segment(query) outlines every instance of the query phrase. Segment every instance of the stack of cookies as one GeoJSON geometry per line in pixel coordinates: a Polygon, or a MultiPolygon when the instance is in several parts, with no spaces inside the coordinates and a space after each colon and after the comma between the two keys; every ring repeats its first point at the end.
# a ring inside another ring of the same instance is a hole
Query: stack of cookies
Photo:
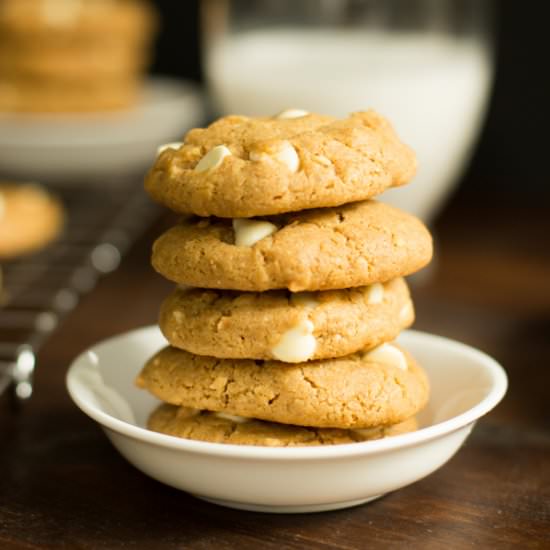
{"type": "Polygon", "coordinates": [[[0,0],[0,111],[52,112],[100,111],[128,107],[136,101],[141,85],[141,77],[148,60],[150,43],[155,23],[154,13],[146,0],[0,0]]]}
{"type": "Polygon", "coordinates": [[[388,121],[371,111],[355,113],[343,120],[292,109],[270,118],[224,117],[206,128],[190,130],[183,143],[164,146],[146,180],[146,188],[153,198],[186,217],[155,241],[152,260],[155,270],[178,285],[161,306],[160,327],[170,345],[148,360],[136,383],[164,402],[149,418],[149,429],[181,437],[227,443],[279,446],[349,443],[415,430],[415,414],[427,403],[429,391],[426,375],[410,354],[392,341],[413,322],[414,312],[404,277],[429,263],[432,253],[431,235],[417,218],[370,198],[387,188],[405,184],[415,173],[416,161],[413,152],[399,140],[388,121]]]}

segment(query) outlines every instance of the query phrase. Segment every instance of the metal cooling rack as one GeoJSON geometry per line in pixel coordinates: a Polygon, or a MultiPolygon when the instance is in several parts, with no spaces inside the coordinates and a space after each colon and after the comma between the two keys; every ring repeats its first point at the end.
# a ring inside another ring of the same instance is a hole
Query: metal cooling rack
{"type": "Polygon", "coordinates": [[[0,394],[12,389],[15,403],[25,401],[33,394],[33,374],[36,367],[37,353],[66,315],[76,307],[81,296],[93,289],[99,277],[115,270],[129,247],[158,216],[160,209],[147,197],[140,184],[134,181],[127,184],[117,183],[110,187],[82,187],[50,188],[63,202],[66,212],[66,223],[61,237],[38,253],[2,264],[3,281],[0,299],[0,394]]]}

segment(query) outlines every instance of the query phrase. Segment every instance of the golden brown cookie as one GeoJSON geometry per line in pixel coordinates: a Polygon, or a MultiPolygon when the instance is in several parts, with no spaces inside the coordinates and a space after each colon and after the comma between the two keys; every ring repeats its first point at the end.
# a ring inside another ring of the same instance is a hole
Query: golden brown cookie
{"type": "Polygon", "coordinates": [[[168,279],[181,284],[198,287],[253,291],[287,288],[294,292],[339,289],[367,285],[404,276],[420,269],[430,261],[432,253],[431,236],[423,224],[415,217],[385,204],[374,201],[365,201],[336,208],[312,210],[270,218],[269,224],[274,231],[252,244],[236,246],[234,225],[229,220],[188,218],[162,235],[155,243],[153,249],[152,264],[159,273],[168,279]]]}
{"type": "Polygon", "coordinates": [[[414,417],[392,426],[381,426],[360,430],[348,430],[325,428],[310,428],[299,426],[281,424],[237,417],[171,405],[162,404],[151,415],[148,422],[148,428],[155,431],[182,438],[220,443],[277,447],[308,446],[352,443],[378,439],[410,432],[417,430],[417,423],[414,417]]]}
{"type": "Polygon", "coordinates": [[[263,293],[244,293],[196,289],[176,289],[164,302],[160,311],[159,325],[164,335],[172,346],[197,354],[223,358],[271,359],[295,362],[317,359],[339,357],[395,339],[401,330],[411,325],[414,319],[414,312],[407,285],[403,279],[395,279],[390,282],[352,289],[311,293],[291,293],[287,291],[271,291],[263,293]]]}
{"type": "Polygon", "coordinates": [[[5,259],[34,251],[44,246],[57,237],[63,227],[63,210],[61,204],[42,188],[34,184],[19,185],[0,183],[0,258],[5,259]]]}
{"type": "Polygon", "coordinates": [[[107,111],[127,108],[136,103],[139,97],[141,87],[139,80],[101,79],[96,81],[88,80],[66,80],[17,78],[0,80],[0,111],[39,113],[63,113],[107,111]]]}
{"type": "Polygon", "coordinates": [[[145,187],[154,199],[179,213],[193,213],[200,216],[247,217],[270,215],[310,208],[338,206],[346,203],[370,198],[390,187],[402,185],[411,179],[417,169],[414,153],[400,141],[388,121],[372,111],[354,113],[344,120],[313,114],[295,117],[284,113],[278,116],[253,118],[234,116],[221,118],[205,129],[193,129],[186,136],[182,148],[166,148],[160,155],[146,178],[145,187]]]}
{"type": "Polygon", "coordinates": [[[145,52],[128,45],[117,40],[98,41],[91,44],[78,45],[70,48],[56,44],[43,45],[38,42],[20,44],[16,42],[10,43],[0,40],[0,72],[5,80],[8,76],[12,79],[36,78],[40,82],[45,79],[57,79],[69,84],[71,80],[89,80],[92,74],[98,79],[119,79],[122,74],[136,74],[142,70],[148,60],[145,52]]]}
{"type": "Polygon", "coordinates": [[[150,44],[157,20],[149,3],[141,0],[0,0],[0,111],[17,112],[89,112],[114,110],[128,108],[136,103],[140,93],[144,68],[148,61],[150,44]]]}
{"type": "Polygon", "coordinates": [[[118,36],[124,41],[141,40],[150,36],[157,23],[155,14],[149,1],[144,0],[1,0],[0,5],[0,35],[10,39],[41,40],[53,41],[70,45],[101,36],[105,37],[118,36]]]}
{"type": "Polygon", "coordinates": [[[286,424],[325,428],[358,429],[399,423],[416,414],[427,402],[429,387],[427,376],[409,354],[392,344],[385,344],[366,353],[360,352],[341,358],[290,364],[272,361],[218,359],[195,355],[170,347],[164,348],[148,361],[136,381],[139,386],[146,389],[162,401],[175,405],[226,413],[286,424]]]}

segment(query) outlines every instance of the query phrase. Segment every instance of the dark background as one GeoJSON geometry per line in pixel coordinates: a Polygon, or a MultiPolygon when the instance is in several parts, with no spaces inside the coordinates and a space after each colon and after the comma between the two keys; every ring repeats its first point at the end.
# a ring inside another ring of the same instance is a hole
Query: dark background
{"type": "MultiPolygon", "coordinates": [[[[550,198],[550,177],[545,163],[550,156],[550,142],[548,130],[550,122],[550,7],[548,2],[537,0],[518,1],[506,0],[494,0],[496,53],[496,69],[492,100],[479,145],[462,184],[462,189],[479,193],[497,193],[496,200],[529,196],[550,198]]],[[[199,0],[180,2],[172,0],[155,0],[163,21],[163,31],[157,41],[157,52],[152,71],[201,81],[199,18],[199,0]]]]}

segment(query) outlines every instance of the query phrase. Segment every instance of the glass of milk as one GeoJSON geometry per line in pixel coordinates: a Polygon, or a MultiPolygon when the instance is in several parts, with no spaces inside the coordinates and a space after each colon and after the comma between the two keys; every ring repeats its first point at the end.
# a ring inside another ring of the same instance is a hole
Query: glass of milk
{"type": "Polygon", "coordinates": [[[373,108],[391,120],[402,139],[414,148],[419,160],[418,174],[410,185],[385,192],[381,198],[430,222],[439,210],[452,187],[457,183],[475,144],[486,110],[493,72],[489,0],[203,0],[202,9],[205,71],[214,106],[220,114],[268,115],[291,107],[342,117],[353,111],[373,108]]]}

